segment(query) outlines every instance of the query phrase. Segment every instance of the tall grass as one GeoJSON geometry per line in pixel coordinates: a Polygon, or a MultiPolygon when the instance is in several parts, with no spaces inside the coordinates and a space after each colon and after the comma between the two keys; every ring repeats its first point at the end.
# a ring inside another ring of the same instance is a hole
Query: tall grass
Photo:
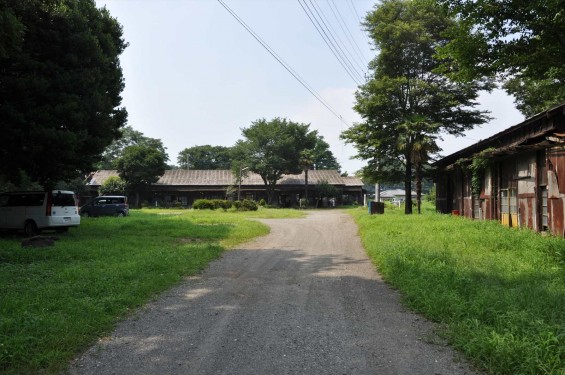
{"type": "Polygon", "coordinates": [[[157,294],[177,283],[185,277],[201,270],[212,260],[220,256],[224,249],[268,232],[268,228],[259,222],[247,220],[248,217],[291,217],[303,214],[279,210],[262,210],[253,214],[201,211],[133,210],[130,217],[122,218],[107,217],[83,219],[80,226],[61,236],[53,248],[20,248],[22,237],[4,233],[0,237],[0,373],[13,374],[56,373],[66,366],[68,361],[97,338],[110,331],[116,322],[157,294]]]}
{"type": "Polygon", "coordinates": [[[401,210],[386,211],[384,215],[367,215],[365,210],[350,210],[357,221],[364,246],[385,279],[401,291],[407,305],[442,325],[444,335],[479,367],[493,374],[565,374],[565,240],[553,237],[545,237],[527,230],[509,229],[491,221],[478,221],[427,212],[422,215],[403,215],[401,210]]]}

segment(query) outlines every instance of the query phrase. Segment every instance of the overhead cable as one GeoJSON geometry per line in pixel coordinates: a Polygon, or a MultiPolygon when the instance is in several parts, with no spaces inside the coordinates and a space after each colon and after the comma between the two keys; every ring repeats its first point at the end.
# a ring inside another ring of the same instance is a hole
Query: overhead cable
{"type": "Polygon", "coordinates": [[[305,0],[297,0],[309,19],[320,35],[330,50],[347,73],[356,84],[360,85],[359,78],[355,78],[355,73],[351,70],[338,54],[333,46],[331,41],[327,35],[319,22],[315,17],[313,12],[308,5],[305,0]]]}
{"type": "Polygon", "coordinates": [[[312,6],[328,33],[331,39],[335,42],[335,46],[339,49],[340,54],[351,69],[363,80],[363,74],[364,69],[363,64],[358,63],[353,59],[349,59],[352,55],[348,48],[343,42],[339,35],[334,28],[332,24],[326,16],[322,9],[318,4],[316,0],[309,0],[312,6]],[[352,62],[353,61],[360,69],[360,71],[356,68],[352,62]],[[343,49],[340,47],[343,46],[343,49]]]}
{"type": "Polygon", "coordinates": [[[354,50],[359,59],[363,62],[371,60],[363,53],[360,47],[350,30],[341,13],[333,0],[329,4],[333,14],[337,21],[350,43],[350,44],[355,46],[354,50]],[[335,7],[335,12],[334,10],[335,7]]]}
{"type": "Polygon", "coordinates": [[[223,0],[217,0],[238,22],[241,26],[245,28],[247,32],[251,34],[256,41],[265,49],[304,87],[327,109],[343,123],[349,127],[350,126],[334,108],[328,103],[289,65],[256,33],[230,8],[225,4],[223,0]]]}

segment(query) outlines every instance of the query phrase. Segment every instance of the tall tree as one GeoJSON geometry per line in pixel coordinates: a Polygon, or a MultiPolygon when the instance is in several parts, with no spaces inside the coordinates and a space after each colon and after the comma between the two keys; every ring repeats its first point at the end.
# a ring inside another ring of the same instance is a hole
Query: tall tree
{"type": "Polygon", "coordinates": [[[134,145],[125,148],[122,155],[117,161],[117,168],[120,178],[125,181],[129,191],[135,192],[136,198],[136,207],[139,207],[139,192],[146,186],[157,181],[162,174],[163,176],[166,166],[165,159],[163,153],[157,148],[145,145],[134,145]]]}
{"type": "Polygon", "coordinates": [[[318,170],[340,170],[341,167],[337,160],[330,149],[329,144],[325,140],[323,136],[319,135],[312,153],[313,162],[310,168],[314,168],[318,170]]]}
{"type": "Polygon", "coordinates": [[[374,170],[364,169],[365,177],[373,181],[392,182],[382,180],[383,176],[399,178],[398,167],[402,166],[405,191],[405,213],[412,214],[412,200],[411,196],[414,167],[414,154],[418,144],[424,138],[433,142],[436,150],[435,140],[442,133],[458,135],[478,124],[485,122],[488,118],[485,113],[475,109],[477,92],[481,86],[477,83],[452,82],[446,77],[435,72],[440,63],[435,57],[437,47],[446,43],[443,33],[453,22],[433,1],[383,0],[366,18],[364,24],[371,36],[379,53],[370,65],[373,77],[357,91],[355,109],[364,120],[342,133],[342,138],[356,146],[360,158],[369,159],[374,170]]]}
{"type": "Polygon", "coordinates": [[[231,147],[204,145],[202,146],[196,146],[184,149],[179,154],[177,160],[179,167],[185,169],[212,170],[231,169],[231,147]]]}
{"type": "Polygon", "coordinates": [[[304,198],[306,202],[306,205],[308,205],[308,175],[309,171],[315,163],[314,152],[309,149],[305,149],[300,152],[299,157],[299,163],[301,167],[304,172],[305,178],[304,176],[305,186],[305,193],[304,198]]]}
{"type": "Polygon", "coordinates": [[[441,55],[451,59],[443,68],[457,79],[467,80],[486,77],[496,77],[505,82],[504,87],[511,94],[515,96],[518,109],[528,116],[547,109],[552,105],[565,101],[565,5],[562,0],[510,0],[506,1],[492,0],[437,0],[453,15],[462,21],[453,25],[449,31],[450,41],[440,49],[441,55]]]}
{"type": "Polygon", "coordinates": [[[78,171],[88,171],[108,144],[119,135],[119,129],[125,124],[127,116],[125,109],[121,107],[121,92],[125,86],[118,57],[127,46],[122,37],[122,28],[106,9],[97,9],[94,0],[3,0],[0,12],[2,26],[0,32],[0,148],[0,160],[11,162],[0,163],[0,173],[17,183],[22,172],[48,189],[60,180],[75,177],[78,171]]]}
{"type": "Polygon", "coordinates": [[[307,124],[296,123],[282,118],[275,118],[269,121],[262,119],[253,122],[251,126],[241,130],[245,140],[238,141],[234,147],[234,157],[239,168],[247,167],[251,171],[260,175],[265,185],[269,204],[273,202],[274,189],[277,182],[285,174],[298,174],[302,172],[300,164],[300,154],[302,150],[314,148],[318,136],[316,131],[310,131],[307,124]]]}
{"type": "Polygon", "coordinates": [[[100,160],[96,165],[96,169],[116,169],[116,161],[121,158],[125,149],[130,146],[139,145],[148,146],[157,149],[164,155],[165,161],[169,161],[169,158],[165,147],[160,139],[153,138],[145,136],[142,132],[135,130],[130,126],[126,126],[121,129],[119,138],[114,140],[104,151],[100,160]]]}

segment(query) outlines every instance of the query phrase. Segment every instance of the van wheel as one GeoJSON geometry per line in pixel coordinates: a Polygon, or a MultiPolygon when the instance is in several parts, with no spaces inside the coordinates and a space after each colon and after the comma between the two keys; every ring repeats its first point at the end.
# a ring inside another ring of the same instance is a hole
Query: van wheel
{"type": "Polygon", "coordinates": [[[89,217],[90,216],[88,212],[82,212],[81,215],[83,217],[89,217]]]}
{"type": "Polygon", "coordinates": [[[30,220],[29,220],[25,222],[24,227],[24,232],[26,236],[33,236],[38,233],[38,229],[37,226],[34,221],[30,220]]]}
{"type": "Polygon", "coordinates": [[[117,213],[117,216],[120,217],[125,217],[125,213],[121,211],[117,213]]]}

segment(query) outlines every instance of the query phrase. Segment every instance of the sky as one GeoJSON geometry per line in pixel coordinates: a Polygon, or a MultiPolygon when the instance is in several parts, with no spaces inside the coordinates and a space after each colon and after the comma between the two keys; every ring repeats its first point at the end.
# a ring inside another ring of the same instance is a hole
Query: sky
{"type": "MultiPolygon", "coordinates": [[[[376,55],[359,21],[373,8],[376,0],[222,0],[226,5],[268,45],[282,60],[332,111],[327,108],[295,78],[216,0],[96,0],[98,8],[105,6],[123,27],[124,39],[129,45],[120,58],[125,81],[122,104],[128,110],[128,124],[148,137],[161,139],[168,152],[171,164],[176,164],[179,152],[186,148],[199,145],[232,146],[242,137],[241,129],[249,127],[255,120],[282,117],[295,122],[306,123],[324,137],[345,172],[353,174],[367,163],[363,160],[351,159],[356,153],[354,147],[339,139],[340,133],[361,119],[354,109],[354,94],[366,71],[367,63],[376,55]],[[348,73],[326,44],[302,7],[309,4],[311,12],[318,10],[353,67],[348,73]]],[[[500,90],[479,96],[480,108],[491,111],[492,121],[467,133],[465,137],[445,137],[440,144],[446,156],[525,120],[514,107],[513,100],[500,90]]]]}

